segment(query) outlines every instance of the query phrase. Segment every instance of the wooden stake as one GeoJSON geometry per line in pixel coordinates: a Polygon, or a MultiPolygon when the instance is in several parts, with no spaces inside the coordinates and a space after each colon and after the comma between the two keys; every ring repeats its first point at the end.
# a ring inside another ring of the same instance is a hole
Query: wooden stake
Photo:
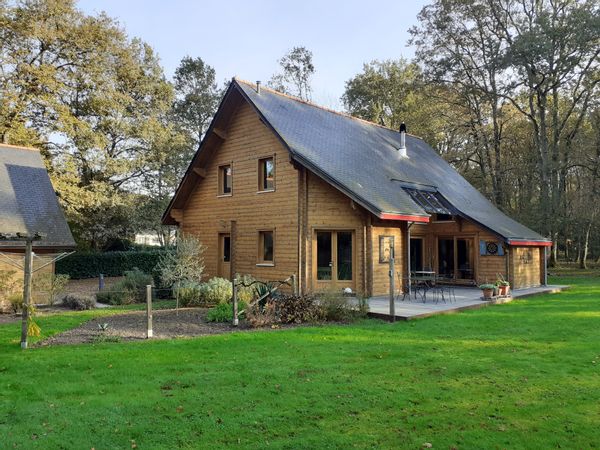
{"type": "Polygon", "coordinates": [[[390,290],[389,295],[389,308],[391,320],[393,323],[395,320],[395,278],[395,265],[394,261],[393,252],[390,252],[389,265],[390,290]]]}
{"type": "Polygon", "coordinates": [[[32,240],[27,238],[26,243],[26,247],[24,267],[24,282],[23,299],[22,316],[21,339],[21,349],[27,349],[28,345],[28,323],[29,307],[31,300],[31,291],[32,269],[33,259],[32,240]]]}
{"type": "Polygon", "coordinates": [[[298,295],[298,291],[297,284],[296,274],[292,274],[291,276],[292,282],[292,289],[294,296],[296,296],[298,295]]]}
{"type": "Polygon", "coordinates": [[[233,326],[237,327],[239,323],[238,314],[238,308],[237,291],[238,287],[237,278],[237,274],[236,274],[233,279],[232,284],[233,293],[232,297],[233,309],[233,326]]]}
{"type": "Polygon", "coordinates": [[[153,337],[152,310],[152,286],[147,284],[146,289],[147,314],[147,337],[148,339],[153,337]]]}

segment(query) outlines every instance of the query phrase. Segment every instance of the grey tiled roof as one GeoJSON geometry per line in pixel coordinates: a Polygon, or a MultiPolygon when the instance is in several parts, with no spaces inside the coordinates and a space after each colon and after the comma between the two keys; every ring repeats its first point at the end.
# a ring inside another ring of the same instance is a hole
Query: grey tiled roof
{"type": "Polygon", "coordinates": [[[422,139],[409,135],[405,136],[408,158],[403,158],[399,155],[400,133],[396,131],[338,113],[265,89],[258,95],[254,85],[235,79],[234,84],[258,111],[270,127],[276,132],[292,153],[292,157],[345,192],[372,212],[421,216],[428,216],[427,212],[413,200],[404,187],[438,190],[464,217],[469,218],[508,240],[520,240],[547,241],[544,237],[507,216],[493,205],[427,144],[422,139]]]}
{"type": "MultiPolygon", "coordinates": [[[[46,236],[40,241],[34,242],[34,248],[51,250],[73,248],[75,243],[57,199],[40,153],[33,149],[8,146],[0,144],[0,233],[12,234],[18,232],[32,234],[38,232],[46,236]]],[[[23,247],[25,244],[0,240],[0,249],[10,247],[23,247]]]]}

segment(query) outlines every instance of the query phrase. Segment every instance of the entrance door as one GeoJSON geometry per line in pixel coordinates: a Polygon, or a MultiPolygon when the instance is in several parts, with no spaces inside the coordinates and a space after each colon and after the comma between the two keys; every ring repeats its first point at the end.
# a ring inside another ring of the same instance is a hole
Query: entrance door
{"type": "Polygon", "coordinates": [[[230,279],[231,277],[231,239],[230,234],[219,234],[219,243],[218,270],[218,276],[223,278],[230,279]]]}
{"type": "Polygon", "coordinates": [[[472,238],[462,238],[455,237],[451,238],[438,238],[438,274],[442,277],[459,281],[462,280],[474,280],[474,254],[473,250],[474,246],[472,238]]]}
{"type": "Polygon", "coordinates": [[[341,289],[348,287],[355,289],[354,251],[353,253],[354,241],[354,235],[352,231],[317,231],[313,245],[313,279],[317,291],[332,289],[341,289]]]}
{"type": "Polygon", "coordinates": [[[441,277],[454,279],[455,258],[454,245],[454,238],[438,238],[438,275],[441,277]]]}
{"type": "Polygon", "coordinates": [[[420,271],[424,270],[423,257],[424,250],[423,245],[423,238],[410,238],[410,271],[420,271]]]}

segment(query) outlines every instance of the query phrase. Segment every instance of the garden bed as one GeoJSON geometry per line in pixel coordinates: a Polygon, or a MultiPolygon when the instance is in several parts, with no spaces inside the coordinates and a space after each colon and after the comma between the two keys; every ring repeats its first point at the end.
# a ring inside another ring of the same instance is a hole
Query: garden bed
{"type": "MultiPolygon", "coordinates": [[[[146,340],[147,319],[145,311],[135,311],[96,318],[84,323],[78,327],[53,336],[39,343],[39,346],[90,343],[146,340]],[[108,324],[106,330],[101,330],[100,325],[108,324]]],[[[163,339],[212,335],[252,329],[248,324],[242,321],[238,327],[234,327],[229,323],[206,322],[207,308],[184,308],[177,310],[153,310],[153,339],[163,339]]],[[[289,328],[299,325],[281,325],[276,328],[289,328]]]]}

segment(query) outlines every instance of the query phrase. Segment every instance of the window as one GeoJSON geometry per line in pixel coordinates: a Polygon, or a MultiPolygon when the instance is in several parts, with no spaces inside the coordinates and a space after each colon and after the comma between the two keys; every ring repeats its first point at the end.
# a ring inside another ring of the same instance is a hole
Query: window
{"type": "Polygon", "coordinates": [[[230,163],[226,165],[219,166],[218,182],[219,184],[219,195],[232,195],[232,167],[230,163]]]}
{"type": "Polygon", "coordinates": [[[259,264],[274,264],[274,234],[272,230],[267,231],[259,231],[259,251],[258,258],[259,264]]]}
{"type": "Polygon", "coordinates": [[[231,260],[231,240],[230,235],[224,235],[223,238],[223,262],[230,262],[231,260]]]}
{"type": "Polygon", "coordinates": [[[275,189],[275,165],[273,156],[267,158],[263,158],[259,160],[259,191],[271,191],[275,189]]]}

